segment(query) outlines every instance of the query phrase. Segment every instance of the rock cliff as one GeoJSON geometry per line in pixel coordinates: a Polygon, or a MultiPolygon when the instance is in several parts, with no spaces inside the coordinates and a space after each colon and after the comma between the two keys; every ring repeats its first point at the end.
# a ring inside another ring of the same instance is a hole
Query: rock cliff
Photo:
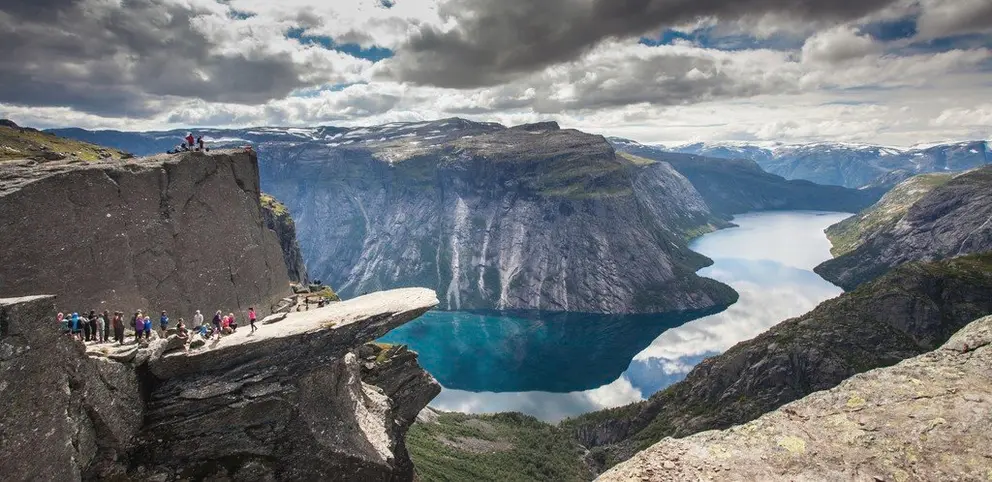
{"type": "Polygon", "coordinates": [[[245,310],[253,304],[263,312],[289,292],[287,274],[276,233],[265,227],[259,201],[259,179],[256,155],[242,150],[157,156],[124,161],[109,159],[90,162],[69,159],[55,161],[13,160],[0,163],[0,241],[0,265],[4,266],[0,287],[0,296],[19,296],[40,292],[59,293],[56,303],[61,310],[133,310],[141,308],[189,314],[196,309],[245,310]]]}
{"type": "MultiPolygon", "coordinates": [[[[836,229],[862,233],[856,241],[857,247],[843,255],[820,264],[814,270],[826,279],[846,289],[851,289],[886,272],[893,267],[914,260],[936,260],[964,254],[992,251],[992,166],[959,174],[949,181],[932,189],[902,212],[896,211],[895,220],[890,219],[876,227],[870,226],[874,218],[870,212],[860,214],[856,226],[840,227],[836,229]]],[[[887,206],[884,202],[874,210],[884,210],[887,206]]]]}
{"type": "Polygon", "coordinates": [[[262,211],[265,225],[275,232],[280,244],[290,281],[304,285],[309,284],[309,279],[299,244],[297,239],[295,223],[286,206],[270,195],[263,193],[261,197],[262,211]]]}
{"type": "Polygon", "coordinates": [[[436,288],[446,309],[522,309],[623,313],[700,309],[733,302],[737,295],[725,285],[696,276],[693,272],[710,261],[686,248],[685,237],[720,224],[691,184],[666,163],[638,163],[617,154],[603,138],[546,124],[509,128],[454,119],[416,125],[382,126],[332,134],[312,133],[313,140],[266,141],[259,146],[265,187],[292,210],[311,275],[329,282],[344,296],[411,284],[436,288]]]}
{"type": "Polygon", "coordinates": [[[855,290],[823,303],[807,315],[785,321],[753,339],[739,343],[723,354],[705,360],[696,366],[685,379],[654,395],[649,400],[628,406],[585,415],[565,423],[588,449],[597,447],[589,457],[596,463],[609,466],[668,436],[681,437],[708,430],[725,428],[746,422],[815,391],[829,389],[854,374],[890,365],[936,348],[970,321],[992,312],[992,254],[967,256],[934,263],[911,263],[855,290]]]}
{"type": "Polygon", "coordinates": [[[0,415],[0,471],[13,480],[40,478],[50,480],[108,479],[127,480],[411,480],[414,473],[402,439],[418,413],[441,389],[417,364],[415,355],[399,347],[380,354],[361,346],[434,307],[438,301],[430,290],[408,289],[369,295],[315,310],[275,317],[252,334],[247,328],[186,352],[175,336],[139,345],[93,345],[84,353],[83,346],[57,334],[51,297],[0,301],[0,392],[5,409],[0,415]]]}
{"type": "Polygon", "coordinates": [[[728,219],[737,214],[759,210],[779,210],[786,209],[855,212],[869,206],[881,196],[884,190],[878,189],[855,190],[837,186],[818,185],[804,180],[787,180],[777,175],[766,172],[753,160],[738,158],[727,159],[668,152],[659,147],[643,145],[629,140],[614,138],[611,143],[620,151],[644,158],[668,163],[691,182],[703,197],[713,213],[728,219]]]}
{"type": "Polygon", "coordinates": [[[857,375],[829,390],[818,392],[748,423],[727,430],[706,432],[681,439],[667,438],[600,476],[599,481],[686,481],[709,480],[732,481],[861,480],[932,481],[941,480],[988,480],[992,461],[988,451],[992,435],[992,317],[986,317],[969,324],[938,349],[892,366],[857,375]]]}

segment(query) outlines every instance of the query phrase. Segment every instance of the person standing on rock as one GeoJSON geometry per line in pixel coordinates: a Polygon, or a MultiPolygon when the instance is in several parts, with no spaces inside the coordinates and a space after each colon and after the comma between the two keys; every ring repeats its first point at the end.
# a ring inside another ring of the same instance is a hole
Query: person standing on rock
{"type": "Polygon", "coordinates": [[[201,314],[200,310],[196,310],[196,312],[193,318],[193,326],[196,327],[203,325],[204,319],[203,315],[201,314]]]}
{"type": "Polygon", "coordinates": [[[90,326],[88,317],[83,320],[81,316],[81,320],[83,335],[83,341],[89,342],[91,338],[91,333],[90,326]]]}
{"type": "Polygon", "coordinates": [[[169,319],[167,315],[166,311],[162,311],[160,319],[160,327],[163,337],[165,337],[169,323],[169,319]]]}
{"type": "Polygon", "coordinates": [[[105,322],[104,327],[102,333],[104,343],[110,340],[109,336],[109,332],[111,328],[112,320],[111,315],[110,317],[109,311],[105,310],[103,313],[103,317],[105,322]]]}
{"type": "Polygon", "coordinates": [[[184,140],[191,151],[194,147],[194,138],[191,132],[188,132],[184,140]]]}
{"type": "Polygon", "coordinates": [[[140,342],[144,329],[144,319],[140,310],[135,313],[133,320],[134,330],[135,328],[136,343],[140,342]]]}
{"type": "Polygon", "coordinates": [[[249,320],[251,329],[251,333],[253,333],[257,330],[256,323],[256,313],[253,307],[250,307],[248,313],[249,320]]]}
{"type": "Polygon", "coordinates": [[[106,321],[102,314],[98,314],[100,315],[96,315],[96,323],[94,339],[97,343],[102,343],[106,341],[104,334],[104,330],[106,323],[106,321]]]}
{"type": "Polygon", "coordinates": [[[123,318],[123,313],[118,311],[119,312],[115,312],[113,319],[114,339],[117,342],[122,345],[124,344],[124,336],[125,328],[123,318]]]}
{"type": "Polygon", "coordinates": [[[143,320],[143,332],[146,340],[150,340],[150,336],[152,331],[152,322],[149,316],[145,316],[143,320]]]}

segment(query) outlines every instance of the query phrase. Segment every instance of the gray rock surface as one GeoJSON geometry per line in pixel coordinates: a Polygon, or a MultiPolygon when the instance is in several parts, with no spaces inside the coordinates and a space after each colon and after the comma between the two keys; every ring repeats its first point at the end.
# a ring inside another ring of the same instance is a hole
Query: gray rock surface
{"type": "Polygon", "coordinates": [[[247,327],[188,351],[175,335],[138,345],[80,344],[58,334],[51,297],[0,301],[0,369],[0,393],[6,410],[0,412],[0,472],[14,479],[74,480],[87,479],[148,480],[411,480],[414,472],[402,439],[418,413],[441,388],[416,362],[416,355],[399,347],[377,357],[370,368],[355,354],[360,347],[437,305],[437,297],[429,290],[414,288],[370,295],[306,312],[291,314],[252,333],[247,327]]]}
{"type": "Polygon", "coordinates": [[[992,312],[992,254],[983,254],[932,263],[912,263],[901,267],[875,281],[820,305],[810,313],[781,323],[753,339],[739,343],[724,353],[702,361],[683,380],[654,395],[646,401],[624,407],[589,414],[565,423],[584,446],[593,450],[589,457],[596,464],[608,466],[623,460],[667,436],[683,437],[706,430],[721,429],[746,422],[815,391],[829,389],[855,374],[890,365],[937,348],[954,333],[971,321],[992,312]]]}
{"type": "Polygon", "coordinates": [[[848,290],[881,275],[893,267],[915,260],[937,260],[965,254],[992,251],[992,166],[962,173],[944,185],[935,188],[913,204],[895,223],[889,223],[878,229],[864,228],[865,237],[853,251],[819,265],[814,270],[826,279],[848,290]]]}
{"type": "Polygon", "coordinates": [[[0,163],[0,241],[0,263],[3,267],[0,296],[19,296],[39,292],[58,293],[57,306],[63,310],[165,310],[190,317],[194,310],[220,309],[242,312],[253,305],[262,312],[289,292],[287,274],[276,233],[265,227],[259,202],[259,181],[256,155],[240,150],[156,156],[128,161],[101,160],[96,162],[56,161],[38,164],[31,161],[9,161],[0,163]]]}
{"type": "Polygon", "coordinates": [[[686,248],[686,233],[708,231],[718,224],[693,186],[667,164],[640,165],[616,154],[602,137],[559,128],[553,123],[512,128],[450,119],[416,126],[381,127],[382,132],[342,133],[309,142],[268,141],[259,146],[265,187],[292,210],[310,275],[326,281],[344,296],[413,284],[435,288],[445,309],[491,308],[623,313],[699,309],[725,304],[737,298],[729,287],[693,274],[709,261],[686,248]]]}
{"type": "Polygon", "coordinates": [[[992,435],[992,317],[985,317],[966,326],[938,350],[883,368],[856,375],[833,389],[818,392],[748,423],[727,430],[706,432],[681,439],[666,439],[603,474],[598,481],[689,481],[706,480],[749,481],[843,480],[890,481],[987,480],[992,474],[992,458],[988,449],[992,435]]]}
{"type": "Polygon", "coordinates": [[[112,361],[87,359],[82,345],[60,334],[58,325],[54,318],[53,296],[34,296],[14,299],[0,299],[0,407],[0,472],[5,480],[36,480],[69,481],[79,480],[87,473],[111,474],[115,465],[123,458],[132,439],[141,426],[144,410],[136,374],[131,368],[112,361]]]}

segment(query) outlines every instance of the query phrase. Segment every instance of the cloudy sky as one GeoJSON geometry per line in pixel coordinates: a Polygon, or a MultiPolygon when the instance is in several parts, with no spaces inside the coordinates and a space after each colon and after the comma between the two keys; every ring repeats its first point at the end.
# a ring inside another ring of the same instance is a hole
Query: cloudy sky
{"type": "Polygon", "coordinates": [[[564,126],[651,142],[710,140],[781,141],[852,141],[896,145],[954,139],[992,138],[992,0],[278,0],[2,0],[0,8],[0,115],[28,126],[145,129],[187,126],[305,125],[361,125],[456,116],[512,124],[555,119],[564,126]]]}

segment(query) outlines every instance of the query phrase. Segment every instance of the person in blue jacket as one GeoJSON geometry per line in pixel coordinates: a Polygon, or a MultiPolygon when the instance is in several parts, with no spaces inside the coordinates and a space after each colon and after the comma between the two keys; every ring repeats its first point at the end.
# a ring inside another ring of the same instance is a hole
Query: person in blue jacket
{"type": "Polygon", "coordinates": [[[165,336],[169,323],[169,319],[166,311],[162,311],[160,319],[160,326],[163,338],[165,336]]]}
{"type": "Polygon", "coordinates": [[[80,331],[79,322],[79,316],[78,312],[74,312],[71,316],[71,324],[73,337],[78,339],[80,331]]]}

